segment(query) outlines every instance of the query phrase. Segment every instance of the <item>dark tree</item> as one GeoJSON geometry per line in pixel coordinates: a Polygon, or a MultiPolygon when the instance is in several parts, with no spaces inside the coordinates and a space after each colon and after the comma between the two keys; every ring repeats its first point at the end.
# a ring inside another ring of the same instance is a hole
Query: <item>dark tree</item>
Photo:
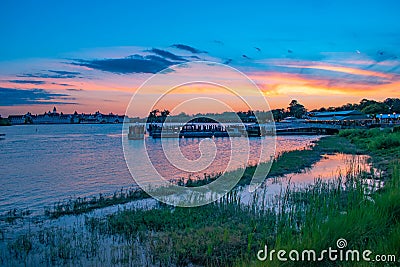
{"type": "Polygon", "coordinates": [[[301,104],[296,100],[292,100],[290,104],[289,105],[288,110],[290,115],[297,118],[301,118],[305,115],[307,111],[303,105],[301,104]]]}
{"type": "Polygon", "coordinates": [[[283,109],[275,109],[271,111],[271,112],[273,116],[275,121],[279,121],[278,122],[282,120],[286,117],[285,114],[285,110],[283,109]]]}
{"type": "Polygon", "coordinates": [[[400,113],[400,99],[396,98],[388,98],[383,102],[390,108],[390,112],[393,112],[400,113]]]}

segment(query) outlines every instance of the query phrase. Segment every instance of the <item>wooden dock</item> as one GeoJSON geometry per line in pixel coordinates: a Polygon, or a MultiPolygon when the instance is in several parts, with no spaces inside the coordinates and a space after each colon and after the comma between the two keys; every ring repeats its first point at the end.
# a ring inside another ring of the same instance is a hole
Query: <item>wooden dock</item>
{"type": "MultiPolygon", "coordinates": [[[[155,127],[154,126],[146,129],[150,137],[155,138],[202,138],[225,137],[254,137],[279,135],[332,135],[338,133],[342,127],[338,125],[314,123],[274,123],[276,124],[246,125],[245,127],[236,125],[237,126],[201,125],[171,125],[163,127],[163,128],[159,126],[155,127]]],[[[128,138],[131,140],[143,139],[145,136],[145,126],[134,125],[129,127],[129,131],[128,138]]]]}
{"type": "Polygon", "coordinates": [[[324,124],[304,123],[276,123],[275,126],[276,127],[275,131],[276,135],[330,135],[337,134],[341,128],[341,126],[339,125],[324,124]]]}

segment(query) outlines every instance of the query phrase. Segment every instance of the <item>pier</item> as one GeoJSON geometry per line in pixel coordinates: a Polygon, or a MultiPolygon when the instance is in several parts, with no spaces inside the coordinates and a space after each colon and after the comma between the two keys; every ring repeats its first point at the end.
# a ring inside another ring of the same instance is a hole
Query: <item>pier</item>
{"type": "Polygon", "coordinates": [[[161,127],[160,125],[156,125],[152,124],[148,125],[148,131],[149,135],[153,138],[201,138],[224,137],[239,137],[244,135],[245,130],[242,126],[236,125],[226,126],[216,123],[189,123],[191,124],[177,125],[170,125],[161,127]]]}
{"type": "Polygon", "coordinates": [[[342,127],[339,125],[308,123],[276,123],[275,126],[271,124],[257,124],[235,125],[207,124],[194,123],[189,124],[179,124],[162,126],[162,124],[148,124],[145,129],[145,125],[134,125],[129,127],[128,139],[133,140],[144,139],[146,132],[151,137],[155,139],[162,138],[207,138],[230,137],[254,137],[280,135],[332,135],[338,133],[342,127]]]}
{"type": "Polygon", "coordinates": [[[276,130],[275,128],[276,135],[330,135],[337,134],[341,128],[341,126],[337,125],[317,123],[277,123],[275,124],[276,130]]]}

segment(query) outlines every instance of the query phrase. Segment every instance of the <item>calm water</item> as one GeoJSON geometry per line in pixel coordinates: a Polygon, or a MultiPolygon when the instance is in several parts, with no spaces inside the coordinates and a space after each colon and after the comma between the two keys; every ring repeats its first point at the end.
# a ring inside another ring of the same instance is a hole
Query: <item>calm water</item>
{"type": "MultiPolygon", "coordinates": [[[[309,186],[315,182],[315,178],[325,182],[332,181],[341,177],[344,183],[347,175],[350,177],[355,177],[362,172],[367,173],[374,173],[378,175],[379,171],[372,167],[370,155],[356,155],[337,153],[338,154],[325,155],[317,162],[313,164],[312,168],[306,169],[298,173],[291,173],[277,179],[266,179],[262,185],[257,190],[258,194],[265,197],[258,200],[260,205],[271,198],[279,195],[289,187],[293,190],[309,186]]],[[[251,203],[253,200],[253,194],[250,194],[246,187],[240,191],[241,201],[245,204],[251,203]]],[[[362,181],[375,188],[379,188],[383,185],[382,181],[366,178],[362,181]]]]}
{"type": "MultiPolygon", "coordinates": [[[[52,203],[72,197],[92,196],[101,193],[111,193],[117,190],[135,185],[126,165],[123,153],[121,138],[122,125],[29,125],[24,126],[1,127],[0,132],[6,134],[5,140],[0,140],[0,155],[1,163],[0,182],[1,186],[0,205],[0,213],[16,208],[21,209],[28,208],[34,211],[43,211],[43,207],[52,203]]],[[[162,159],[161,140],[148,139],[146,144],[150,157],[158,170],[169,179],[177,179],[188,175],[179,171],[162,159]]],[[[204,172],[211,173],[223,170],[231,154],[229,138],[215,138],[217,152],[215,160],[204,172]]],[[[320,138],[316,136],[287,136],[283,137],[277,137],[276,153],[307,147],[314,140],[320,138]]],[[[200,151],[198,147],[202,139],[185,139],[178,142],[183,155],[190,159],[198,159],[200,151]]],[[[260,139],[254,138],[250,140],[250,163],[256,162],[259,154],[260,139]]],[[[164,143],[164,149],[169,149],[168,144],[174,145],[173,140],[164,143]]],[[[139,167],[141,163],[138,159],[137,163],[139,167]]]]}

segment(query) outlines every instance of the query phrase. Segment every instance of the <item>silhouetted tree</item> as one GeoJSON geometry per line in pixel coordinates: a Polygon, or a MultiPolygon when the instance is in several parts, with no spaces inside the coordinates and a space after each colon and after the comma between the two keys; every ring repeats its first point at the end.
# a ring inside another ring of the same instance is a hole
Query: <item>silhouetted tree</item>
{"type": "Polygon", "coordinates": [[[390,112],[393,112],[400,113],[400,99],[396,98],[388,98],[383,102],[390,108],[390,112]]]}
{"type": "Polygon", "coordinates": [[[305,115],[307,111],[303,105],[301,104],[296,100],[292,100],[289,105],[288,110],[290,115],[295,117],[297,118],[301,118],[305,115]]]}
{"type": "Polygon", "coordinates": [[[272,114],[274,118],[274,120],[279,122],[280,121],[284,119],[285,117],[285,110],[283,109],[275,109],[271,111],[272,114]]]}
{"type": "Polygon", "coordinates": [[[166,118],[170,113],[169,111],[165,109],[161,112],[157,109],[154,110],[150,112],[148,117],[147,120],[148,123],[155,122],[164,122],[166,118]]]}

